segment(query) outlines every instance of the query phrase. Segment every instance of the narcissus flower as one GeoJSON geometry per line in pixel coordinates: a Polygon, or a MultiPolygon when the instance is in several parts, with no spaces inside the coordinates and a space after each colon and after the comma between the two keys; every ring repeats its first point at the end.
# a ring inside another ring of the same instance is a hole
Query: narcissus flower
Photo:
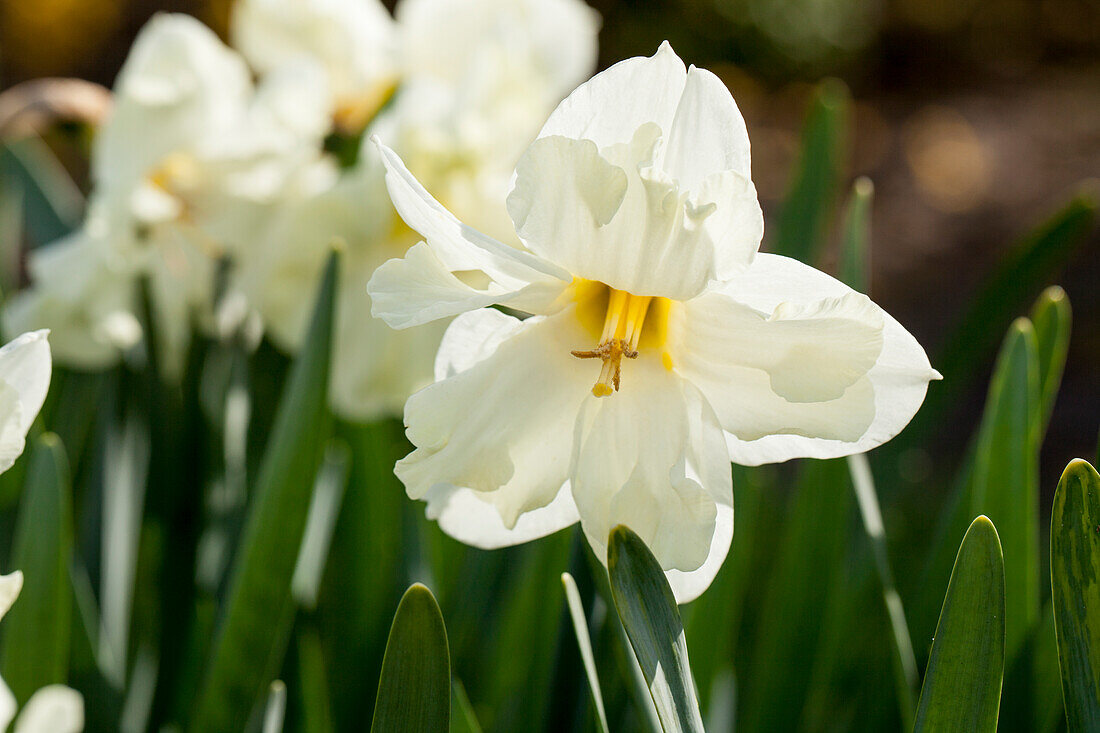
{"type": "MultiPolygon", "coordinates": [[[[78,692],[64,685],[56,684],[46,686],[34,692],[24,705],[15,726],[14,733],[79,733],[84,726],[83,698],[78,692]]],[[[17,598],[23,586],[23,574],[16,571],[7,575],[0,575],[0,620],[5,615],[17,598]]],[[[16,700],[7,685],[0,678],[0,733],[7,730],[17,710],[16,700]]]]}
{"type": "Polygon", "coordinates": [[[523,248],[508,247],[459,222],[420,186],[395,153],[380,143],[390,194],[399,213],[425,240],[378,269],[369,284],[374,314],[398,329],[456,315],[438,351],[435,383],[409,398],[405,408],[406,433],[416,449],[395,467],[411,498],[427,501],[427,511],[449,535],[485,549],[524,542],[579,522],[598,556],[605,557],[608,531],[620,522],[633,528],[655,552],[682,603],[706,589],[728,552],[733,525],[730,461],[752,465],[806,456],[824,458],[866,451],[899,433],[921,404],[929,381],[938,377],[915,338],[873,302],[825,274],[791,259],[756,252],[764,225],[750,173],[749,139],[740,112],[721,80],[705,70],[687,68],[666,43],[653,57],[624,60],[579,87],[556,109],[518,164],[507,205],[523,248]],[[531,315],[522,319],[489,307],[494,304],[531,315]]]}
{"type": "Polygon", "coordinates": [[[51,377],[52,364],[47,336],[48,332],[43,330],[23,334],[0,348],[0,473],[7,470],[23,452],[26,436],[45,399],[51,377]]]}

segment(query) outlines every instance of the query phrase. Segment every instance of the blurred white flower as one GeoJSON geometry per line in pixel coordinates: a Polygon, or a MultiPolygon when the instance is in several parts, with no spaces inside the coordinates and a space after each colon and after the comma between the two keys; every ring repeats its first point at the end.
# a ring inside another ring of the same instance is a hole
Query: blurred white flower
{"type": "Polygon", "coordinates": [[[377,0],[239,0],[234,7],[231,23],[232,43],[258,72],[266,73],[290,64],[316,63],[324,73],[331,93],[328,114],[342,126],[351,129],[360,128],[391,94],[398,77],[395,23],[386,8],[377,0]]]}
{"type": "MultiPolygon", "coordinates": [[[[14,733],[80,733],[84,724],[83,699],[79,692],[63,685],[48,685],[34,692],[23,707],[15,726],[14,733]]],[[[17,598],[22,588],[23,576],[19,570],[7,575],[0,575],[0,620],[5,615],[17,598]]],[[[0,678],[0,732],[7,730],[16,713],[17,705],[13,694],[0,678]]]]}
{"type": "MultiPolygon", "coordinates": [[[[403,0],[397,12],[404,59],[401,87],[394,102],[373,120],[371,128],[399,149],[422,182],[459,214],[497,236],[515,238],[504,200],[516,160],[560,98],[588,75],[595,61],[597,15],[578,0],[555,0],[546,6],[559,12],[548,18],[537,3],[403,0]],[[461,16],[449,35],[440,23],[454,12],[461,16]]],[[[330,399],[337,414],[350,419],[365,420],[399,413],[409,395],[432,382],[432,363],[446,323],[436,323],[397,333],[367,316],[366,284],[375,269],[389,258],[402,256],[419,238],[396,215],[385,191],[384,170],[377,149],[365,141],[356,166],[344,173],[332,188],[273,207],[265,227],[256,229],[251,245],[236,251],[233,284],[260,314],[269,335],[284,350],[298,349],[329,247],[337,237],[347,245],[341,276],[330,399]]],[[[287,2],[255,2],[249,13],[268,12],[267,22],[288,21],[287,2]]],[[[316,12],[308,24],[335,21],[328,2],[303,3],[293,12],[316,12]]]]}
{"type": "Polygon", "coordinates": [[[898,433],[922,404],[928,381],[938,377],[914,338],[869,299],[819,271],[788,258],[756,253],[764,225],[750,173],[749,141],[742,117],[724,84],[707,70],[687,68],[666,43],[653,57],[624,60],[581,86],[556,109],[518,164],[508,206],[522,248],[509,247],[462,223],[427,193],[392,150],[380,144],[390,193],[398,212],[425,240],[378,269],[369,284],[374,314],[399,329],[454,316],[436,358],[436,383],[409,398],[405,411],[407,435],[417,449],[395,466],[411,497],[428,502],[428,513],[453,537],[480,547],[510,546],[579,522],[598,556],[605,557],[608,532],[620,522],[637,531],[660,560],[681,603],[708,587],[729,549],[733,521],[730,461],[752,465],[803,456],[832,457],[866,451],[898,433]],[[496,304],[533,315],[523,321],[486,306],[496,304]]]}
{"type": "Polygon", "coordinates": [[[178,374],[196,321],[210,321],[216,261],[259,227],[269,206],[317,178],[316,169],[325,169],[320,146],[327,129],[327,88],[321,75],[309,65],[276,70],[254,88],[246,63],[197,20],[186,15],[157,15],[141,30],[115,83],[113,110],[96,135],[91,163],[93,190],[82,230],[32,255],[33,282],[10,321],[54,328],[59,357],[78,366],[101,367],[112,363],[133,332],[137,279],[146,277],[164,373],[178,374]]]}
{"type": "Polygon", "coordinates": [[[52,352],[58,362],[80,369],[95,370],[107,368],[116,363],[122,353],[141,339],[141,326],[135,314],[136,302],[135,286],[127,271],[110,266],[108,244],[97,241],[82,227],[70,235],[49,245],[32,250],[28,255],[28,269],[33,286],[16,294],[5,303],[1,315],[5,333],[18,333],[48,324],[51,331],[52,352]]]}
{"type": "Polygon", "coordinates": [[[23,452],[26,436],[44,401],[51,379],[51,358],[47,331],[42,330],[22,334],[0,348],[0,472],[6,471],[23,452]]]}

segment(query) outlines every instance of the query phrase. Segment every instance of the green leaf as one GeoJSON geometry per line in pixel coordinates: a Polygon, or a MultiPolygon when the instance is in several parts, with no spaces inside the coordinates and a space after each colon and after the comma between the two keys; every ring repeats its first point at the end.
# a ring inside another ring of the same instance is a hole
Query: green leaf
{"type": "Polygon", "coordinates": [[[300,687],[302,729],[307,733],[330,733],[334,730],[329,703],[329,683],[321,641],[315,629],[305,624],[300,624],[296,632],[298,669],[298,683],[300,687]]]}
{"type": "Polygon", "coordinates": [[[881,588],[884,607],[891,626],[892,634],[890,645],[895,675],[895,685],[903,719],[907,721],[913,717],[915,692],[918,682],[918,673],[910,634],[900,596],[897,591],[889,559],[884,526],[873,478],[866,454],[856,454],[847,459],[864,527],[871,544],[876,569],[881,588]]]}
{"type": "Polygon", "coordinates": [[[334,251],[326,267],[312,321],[302,349],[293,366],[261,466],[234,567],[225,614],[216,635],[212,655],[189,728],[195,731],[243,729],[252,711],[275,676],[288,643],[295,607],[290,588],[328,426],[326,399],[331,352],[333,318],[339,256],[334,251]]]}
{"type": "Polygon", "coordinates": [[[819,615],[829,600],[830,590],[842,565],[848,543],[853,494],[845,461],[837,460],[804,462],[774,550],[776,554],[760,604],[758,625],[754,631],[755,642],[750,658],[750,673],[739,679],[739,726],[749,730],[785,730],[797,727],[812,679],[813,660],[818,652],[823,630],[819,615]],[[774,703],[779,699],[787,701],[782,706],[774,703]]]}
{"type": "Polygon", "coordinates": [[[943,381],[930,390],[924,405],[906,432],[905,445],[917,444],[942,427],[943,416],[959,404],[977,377],[984,373],[982,366],[995,349],[997,338],[1022,311],[1039,290],[1053,279],[1094,226],[1097,209],[1096,194],[1084,189],[1046,222],[1031,233],[1005,258],[997,271],[983,286],[933,362],[943,376],[943,381]]]}
{"type": "Polygon", "coordinates": [[[869,293],[871,284],[870,253],[870,217],[874,188],[872,181],[866,177],[860,177],[854,182],[843,222],[838,278],[843,282],[859,292],[869,293]]]}
{"type": "MultiPolygon", "coordinates": [[[[358,679],[365,688],[377,686],[378,662],[384,652],[391,610],[396,607],[409,581],[405,568],[405,514],[409,509],[409,500],[393,471],[394,463],[410,450],[397,420],[385,420],[362,426],[337,421],[336,434],[350,446],[351,465],[323,576],[317,618],[331,680],[358,679]]],[[[355,685],[332,685],[333,722],[335,730],[353,730],[369,718],[373,700],[355,685]]]]}
{"type": "Polygon", "coordinates": [[[0,658],[0,676],[7,682],[20,704],[25,703],[32,693],[44,685],[67,682],[71,633],[72,597],[69,567],[73,549],[73,535],[69,469],[63,446],[55,435],[46,433],[34,445],[28,477],[15,528],[12,570],[21,570],[24,577],[23,591],[3,621],[3,652],[0,658]]]}
{"type": "Polygon", "coordinates": [[[422,731],[448,731],[450,723],[450,666],[447,636],[441,612],[431,591],[421,584],[413,584],[406,592],[399,605],[390,631],[381,673],[371,730],[380,733],[418,733],[422,731]]]}
{"type": "Polygon", "coordinates": [[[1035,330],[1037,344],[1042,422],[1041,433],[1045,434],[1061,382],[1068,351],[1071,330],[1072,314],[1068,298],[1062,287],[1052,286],[1043,291],[1033,306],[1030,317],[1035,330]]]}
{"type": "Polygon", "coordinates": [[[914,728],[915,733],[927,731],[953,731],[994,732],[997,726],[1005,653],[1005,571],[998,534],[992,522],[980,515],[971,525],[963,539],[948,586],[936,631],[919,703],[914,728]]]}
{"type": "Polygon", "coordinates": [[[452,689],[451,705],[456,714],[451,716],[451,722],[450,733],[482,733],[482,729],[463,685],[459,679],[455,678],[452,681],[452,689]]]}
{"type": "Polygon", "coordinates": [[[813,97],[803,126],[800,157],[776,224],[777,234],[770,251],[812,264],[820,253],[825,237],[826,227],[836,199],[840,173],[846,153],[851,100],[846,86],[837,79],[827,79],[818,86],[813,97]]]}
{"type": "Polygon", "coordinates": [[[614,602],[647,683],[665,732],[703,731],[701,715],[694,690],[683,626],[672,591],[656,559],[638,536],[627,527],[620,525],[612,530],[609,540],[608,561],[611,588],[614,602]]]}
{"type": "Polygon", "coordinates": [[[1100,725],[1100,474],[1084,460],[1074,460],[1066,468],[1056,489],[1051,520],[1051,559],[1052,591],[1064,703],[1070,731],[1096,730],[1100,725]]]}
{"type": "Polygon", "coordinates": [[[987,515],[999,529],[1004,551],[1007,609],[1007,655],[1010,660],[1020,648],[1039,616],[1040,580],[1038,493],[1039,373],[1034,330],[1027,319],[1018,319],[1009,330],[995,369],[979,434],[971,490],[970,513],[987,515]]]}
{"type": "Polygon", "coordinates": [[[588,628],[588,622],[575,580],[569,573],[563,573],[561,577],[567,603],[593,702],[600,732],[608,733],[607,719],[588,628]]]}
{"type": "Polygon", "coordinates": [[[84,197],[49,147],[39,137],[30,137],[16,141],[4,143],[0,150],[0,185],[17,187],[22,191],[24,210],[23,224],[36,245],[46,244],[66,235],[80,226],[84,208],[84,197]]]}

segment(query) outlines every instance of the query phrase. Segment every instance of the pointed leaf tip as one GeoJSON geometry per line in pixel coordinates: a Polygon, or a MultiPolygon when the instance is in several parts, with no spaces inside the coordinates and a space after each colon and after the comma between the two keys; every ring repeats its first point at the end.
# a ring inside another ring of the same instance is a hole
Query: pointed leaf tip
{"type": "Polygon", "coordinates": [[[1068,464],[1057,486],[1052,512],[1050,557],[1052,595],[1063,699],[1070,730],[1094,730],[1100,727],[1100,476],[1087,461],[1076,459],[1068,464]]]}

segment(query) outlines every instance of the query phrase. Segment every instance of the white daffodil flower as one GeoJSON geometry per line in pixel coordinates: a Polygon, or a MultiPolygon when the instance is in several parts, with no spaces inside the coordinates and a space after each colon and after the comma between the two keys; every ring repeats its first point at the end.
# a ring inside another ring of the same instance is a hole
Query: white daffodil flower
{"type": "MultiPolygon", "coordinates": [[[[79,733],[84,727],[83,697],[78,692],[64,685],[49,685],[34,692],[23,707],[15,726],[14,733],[79,733]]],[[[17,571],[7,575],[0,575],[0,620],[5,615],[17,598],[22,588],[23,577],[21,572],[17,571]]],[[[0,733],[7,730],[16,713],[17,705],[13,693],[0,678],[0,733]]],[[[0,359],[4,351],[0,350],[0,359]]]]}
{"type": "Polygon", "coordinates": [[[409,398],[405,411],[406,433],[416,449],[395,467],[411,498],[427,501],[427,513],[456,539],[488,549],[544,536],[578,521],[598,556],[605,558],[607,536],[616,524],[627,524],[645,540],[666,571],[679,602],[690,600],[707,588],[727,554],[733,528],[730,461],[751,465],[803,457],[836,457],[868,450],[898,434],[922,403],[929,380],[939,378],[915,338],[870,300],[827,275],[789,258],[757,253],[764,225],[750,173],[749,142],[744,122],[727,88],[712,73],[685,65],[665,43],[653,57],[624,60],[582,85],[557,107],[519,163],[507,205],[523,248],[510,247],[460,222],[425,191],[394,152],[379,142],[394,206],[424,240],[378,269],[369,283],[373,314],[400,329],[454,316],[438,351],[435,383],[409,398]],[[488,305],[531,314],[522,321],[488,305]]]}
{"type": "Polygon", "coordinates": [[[15,315],[4,318],[24,326],[53,328],[59,358],[80,367],[109,367],[134,340],[137,281],[147,279],[165,374],[179,374],[194,325],[210,322],[217,260],[259,229],[271,207],[316,179],[315,169],[328,169],[320,148],[328,127],[326,81],[309,65],[273,71],[255,88],[243,59],[220,41],[214,33],[189,15],[156,15],[139,33],[115,84],[113,110],[96,135],[91,163],[92,192],[82,230],[33,255],[31,288],[15,302],[15,315]]]}
{"type": "Polygon", "coordinates": [[[7,470],[23,452],[26,436],[44,401],[50,382],[52,365],[47,331],[42,330],[23,334],[0,348],[0,473],[7,470]]]}

